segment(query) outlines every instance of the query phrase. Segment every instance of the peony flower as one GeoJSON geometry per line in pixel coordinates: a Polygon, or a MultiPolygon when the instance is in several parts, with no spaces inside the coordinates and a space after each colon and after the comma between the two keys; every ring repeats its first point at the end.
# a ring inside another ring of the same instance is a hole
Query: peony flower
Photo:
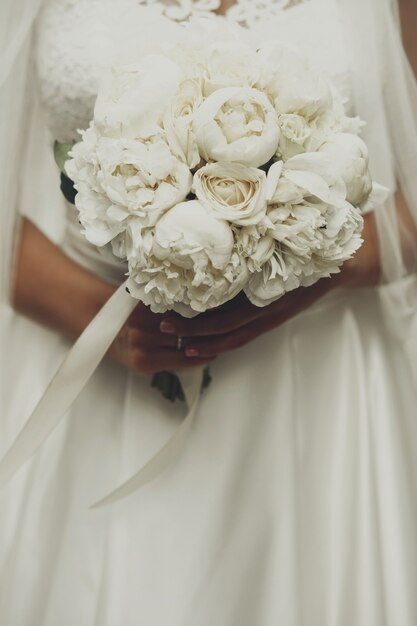
{"type": "Polygon", "coordinates": [[[315,71],[309,64],[307,60],[294,51],[279,45],[275,44],[261,48],[259,55],[263,63],[264,72],[257,86],[267,92],[274,102],[277,111],[281,114],[294,114],[304,117],[309,123],[332,108],[333,99],[331,87],[323,75],[315,71]]]}
{"type": "Polygon", "coordinates": [[[200,161],[200,157],[196,140],[192,125],[194,110],[200,103],[202,99],[201,87],[199,81],[195,79],[189,79],[182,82],[175,97],[169,101],[163,117],[163,127],[165,131],[168,144],[173,154],[183,162],[187,164],[189,168],[193,168],[198,165],[200,161]]]}
{"type": "Polygon", "coordinates": [[[338,206],[344,206],[346,199],[346,189],[343,179],[335,176],[334,169],[331,161],[327,155],[318,153],[306,153],[292,157],[284,163],[280,161],[273,164],[268,171],[267,180],[267,202],[272,205],[287,204],[298,204],[308,197],[313,197],[322,202],[334,204],[338,206]]]}
{"type": "Polygon", "coordinates": [[[359,211],[346,200],[346,187],[341,179],[335,179],[331,171],[331,162],[319,155],[306,154],[290,159],[285,163],[277,162],[269,169],[267,182],[269,203],[267,218],[273,225],[266,231],[276,242],[274,252],[262,269],[251,278],[245,290],[247,296],[256,306],[265,306],[289,291],[298,287],[311,285],[321,278],[339,272],[340,265],[349,258],[361,245],[361,231],[364,223],[359,211]]]}
{"type": "Polygon", "coordinates": [[[217,218],[213,212],[207,209],[197,200],[179,203],[167,212],[157,223],[154,230],[152,250],[145,263],[129,260],[130,275],[129,288],[132,294],[150,306],[154,312],[163,312],[172,309],[187,317],[220,305],[237,295],[247,280],[248,274],[247,265],[234,249],[233,233],[227,222],[217,218]]]}
{"type": "Polygon", "coordinates": [[[349,133],[335,133],[320,149],[320,153],[328,155],[332,161],[332,166],[335,176],[339,176],[344,180],[347,191],[347,200],[355,206],[359,206],[369,198],[372,190],[372,181],[369,170],[369,158],[367,146],[360,137],[349,133]]]}
{"type": "Polygon", "coordinates": [[[236,247],[240,255],[246,260],[248,268],[251,273],[259,272],[267,261],[270,259],[274,252],[275,246],[275,241],[270,235],[266,235],[266,228],[261,230],[256,226],[246,226],[236,230],[235,234],[236,242],[236,247]]]}
{"type": "Polygon", "coordinates": [[[270,304],[281,297],[286,293],[299,287],[301,283],[300,277],[302,273],[304,265],[302,260],[285,247],[275,246],[273,253],[270,258],[263,266],[261,270],[251,276],[244,290],[245,294],[253,305],[263,307],[270,304]]]}
{"type": "Polygon", "coordinates": [[[175,95],[182,76],[182,72],[178,65],[164,55],[148,55],[140,62],[134,65],[114,68],[103,82],[99,90],[95,106],[94,115],[95,124],[99,133],[108,137],[141,138],[146,138],[155,133],[155,126],[161,123],[167,101],[175,95]]]}
{"type": "Polygon", "coordinates": [[[158,136],[153,137],[148,141],[140,141],[99,137],[93,124],[84,134],[82,142],[74,146],[72,153],[72,161],[67,163],[67,172],[72,179],[78,192],[75,203],[80,213],[80,221],[87,239],[97,246],[103,246],[124,230],[131,218],[140,218],[143,226],[152,226],[163,212],[177,203],[183,201],[190,190],[192,177],[188,167],[173,157],[166,143],[158,136]]]}
{"type": "Polygon", "coordinates": [[[208,164],[196,171],[193,181],[193,190],[201,203],[207,208],[212,210],[221,218],[238,225],[258,224],[265,217],[266,209],[266,175],[262,170],[247,167],[238,163],[217,162],[208,164]]]}
{"type": "Polygon", "coordinates": [[[237,162],[252,167],[258,167],[267,163],[276,152],[279,138],[278,116],[265,94],[258,90],[251,88],[230,87],[217,90],[208,97],[198,108],[195,114],[194,127],[201,155],[206,160],[237,162]]]}
{"type": "Polygon", "coordinates": [[[229,87],[252,87],[259,78],[260,72],[260,68],[257,55],[251,47],[238,42],[216,43],[208,51],[204,76],[204,95],[207,96],[219,89],[229,87]]]}

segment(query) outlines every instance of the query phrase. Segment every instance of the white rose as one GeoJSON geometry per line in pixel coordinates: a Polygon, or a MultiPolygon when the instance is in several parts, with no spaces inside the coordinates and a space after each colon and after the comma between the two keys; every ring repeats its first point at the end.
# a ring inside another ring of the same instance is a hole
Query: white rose
{"type": "Polygon", "coordinates": [[[200,103],[202,99],[201,87],[198,80],[189,79],[182,82],[175,97],[170,100],[167,106],[163,119],[163,127],[166,133],[166,138],[171,150],[175,156],[188,165],[189,168],[193,168],[199,164],[200,158],[196,138],[192,127],[194,110],[200,103]]]}
{"type": "Polygon", "coordinates": [[[218,162],[208,164],[196,171],[193,180],[193,189],[200,202],[207,208],[215,212],[217,216],[238,225],[258,224],[264,218],[266,211],[266,175],[262,170],[247,167],[238,163],[228,163],[218,162]]]}
{"type": "Polygon", "coordinates": [[[278,152],[283,158],[287,159],[300,153],[306,151],[304,147],[307,141],[312,136],[312,130],[304,117],[294,114],[284,114],[279,116],[280,138],[278,152]]]}
{"type": "Polygon", "coordinates": [[[94,112],[94,121],[99,132],[110,137],[118,137],[133,138],[146,137],[155,132],[155,126],[161,123],[162,117],[168,100],[175,95],[181,79],[182,73],[178,65],[165,56],[159,55],[147,55],[138,64],[114,68],[102,83],[99,89],[94,112]]]}
{"type": "Polygon", "coordinates": [[[258,80],[260,73],[260,69],[257,55],[252,48],[242,43],[233,42],[214,44],[208,52],[206,63],[206,69],[204,83],[204,95],[207,96],[221,88],[236,86],[245,86],[252,87],[254,83],[258,80]]]}
{"type": "Polygon", "coordinates": [[[347,190],[347,200],[355,206],[359,206],[369,198],[372,190],[372,181],[369,170],[369,158],[367,146],[360,137],[347,133],[336,133],[320,148],[320,152],[330,157],[332,162],[332,166],[335,176],[339,176],[344,180],[347,190]]]}
{"type": "Polygon", "coordinates": [[[313,69],[307,60],[294,51],[277,45],[263,47],[260,51],[260,57],[264,64],[265,70],[259,84],[261,88],[265,89],[274,101],[277,111],[282,114],[296,114],[304,117],[309,122],[332,108],[333,99],[331,87],[323,75],[313,69]]]}
{"type": "Polygon", "coordinates": [[[126,229],[130,219],[140,218],[143,227],[153,225],[164,211],[185,199],[191,187],[192,177],[187,166],[175,159],[164,141],[157,136],[148,141],[117,139],[97,136],[96,130],[94,125],[84,133],[82,141],[73,147],[72,154],[73,160],[67,164],[67,171],[73,181],[78,192],[75,201],[87,239],[96,246],[103,246],[126,229]]]}
{"type": "Polygon", "coordinates": [[[194,127],[201,155],[206,160],[233,162],[238,162],[251,167],[258,167],[268,162],[275,153],[278,145],[279,136],[278,119],[277,114],[265,94],[256,89],[235,87],[218,89],[206,99],[195,112],[194,127]]]}
{"type": "Polygon", "coordinates": [[[129,264],[130,279],[129,288],[133,295],[151,307],[154,312],[163,312],[167,310],[174,310],[187,317],[220,305],[234,297],[243,288],[248,276],[246,264],[234,249],[234,240],[231,228],[227,222],[216,218],[215,213],[206,209],[199,201],[189,201],[178,204],[167,212],[156,224],[151,255],[146,260],[146,264],[134,261],[129,264]]]}

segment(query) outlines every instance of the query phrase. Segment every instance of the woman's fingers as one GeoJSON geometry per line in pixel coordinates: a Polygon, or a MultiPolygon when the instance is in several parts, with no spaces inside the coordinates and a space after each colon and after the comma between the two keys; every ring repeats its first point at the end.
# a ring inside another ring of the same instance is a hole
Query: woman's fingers
{"type": "Polygon", "coordinates": [[[227,333],[205,337],[190,338],[185,351],[186,356],[191,360],[198,358],[210,357],[216,355],[242,347],[257,337],[279,326],[308,308],[328,292],[332,286],[330,281],[323,280],[308,288],[301,288],[284,296],[280,301],[280,306],[272,305],[263,309],[264,314],[256,319],[227,333]]]}
{"type": "MultiPolygon", "coordinates": [[[[130,325],[128,331],[128,340],[129,344],[132,348],[141,347],[154,349],[165,348],[177,348],[178,342],[178,337],[176,336],[162,333],[157,329],[153,330],[143,329],[143,328],[130,325]]],[[[185,347],[186,343],[186,339],[181,337],[181,347],[185,347]]]]}
{"type": "Polygon", "coordinates": [[[163,371],[175,371],[192,367],[207,365],[213,361],[216,355],[191,359],[186,356],[184,351],[180,351],[167,349],[157,349],[152,351],[140,348],[136,348],[131,351],[132,364],[132,368],[143,374],[152,374],[163,371]]]}
{"type": "Polygon", "coordinates": [[[263,309],[255,306],[245,299],[241,299],[233,305],[227,308],[200,314],[196,317],[191,319],[169,316],[162,320],[160,324],[160,328],[161,332],[167,335],[172,335],[188,337],[220,335],[231,332],[242,326],[247,324],[258,317],[262,314],[263,309]]]}
{"type": "Polygon", "coordinates": [[[147,319],[144,325],[140,310],[137,318],[132,318],[129,323],[127,343],[134,356],[133,368],[144,373],[151,373],[165,369],[178,369],[198,365],[204,365],[221,353],[236,349],[248,343],[260,335],[277,327],[309,307],[331,289],[336,283],[330,279],[325,279],[308,288],[300,288],[283,296],[280,300],[264,308],[255,307],[245,297],[240,297],[220,309],[202,314],[192,319],[186,319],[176,315],[165,317],[146,312],[147,319]],[[181,337],[181,350],[177,350],[179,337],[181,337]]]}

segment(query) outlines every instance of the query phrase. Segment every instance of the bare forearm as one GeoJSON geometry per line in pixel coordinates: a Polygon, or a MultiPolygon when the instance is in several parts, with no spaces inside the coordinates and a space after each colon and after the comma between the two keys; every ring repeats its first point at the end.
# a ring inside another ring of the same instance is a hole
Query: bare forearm
{"type": "Polygon", "coordinates": [[[29,220],[23,219],[22,230],[17,265],[14,295],[14,307],[21,313],[47,326],[72,337],[78,336],[114,291],[114,287],[73,262],[34,225],[29,220]]]}
{"type": "Polygon", "coordinates": [[[417,13],[417,4],[416,0],[400,0],[399,4],[400,10],[402,31],[403,35],[404,45],[410,61],[416,75],[417,77],[417,40],[416,35],[417,13]]]}

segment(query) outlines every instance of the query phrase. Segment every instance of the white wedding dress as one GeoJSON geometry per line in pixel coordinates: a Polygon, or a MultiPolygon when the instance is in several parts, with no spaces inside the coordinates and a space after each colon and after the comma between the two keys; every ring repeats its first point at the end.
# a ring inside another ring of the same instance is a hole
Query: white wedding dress
{"type": "MultiPolygon", "coordinates": [[[[162,476],[116,505],[90,511],[89,506],[132,474],[165,443],[182,419],[185,407],[168,403],[142,379],[107,361],[102,363],[54,434],[0,494],[0,623],[5,626],[409,626],[417,625],[417,419],[417,393],[404,352],[387,329],[380,294],[391,286],[376,289],[338,290],[280,328],[237,351],[221,356],[212,367],[213,384],[202,396],[197,418],[183,452],[162,476]]],[[[161,36],[178,37],[180,26],[174,18],[187,18],[191,12],[207,16],[218,3],[202,0],[165,6],[162,2],[130,0],[48,0],[37,21],[37,77],[52,137],[62,141],[76,138],[76,130],[89,124],[100,72],[123,51],[126,56],[161,36]]],[[[331,75],[346,98],[352,95],[351,53],[346,25],[330,0],[274,1],[241,0],[226,17],[244,23],[254,41],[272,37],[302,47],[315,63],[331,75]]],[[[9,366],[4,378],[8,410],[2,418],[2,454],[10,446],[69,346],[65,339],[28,321],[16,318],[8,340],[9,366]]],[[[119,278],[88,249],[70,219],[63,234],[60,219],[63,206],[56,169],[32,161],[50,181],[43,212],[33,217],[74,259],[111,280],[119,278]]],[[[28,215],[37,191],[32,188],[23,199],[28,215]]],[[[211,13],[220,26],[225,20],[211,13]]]]}

